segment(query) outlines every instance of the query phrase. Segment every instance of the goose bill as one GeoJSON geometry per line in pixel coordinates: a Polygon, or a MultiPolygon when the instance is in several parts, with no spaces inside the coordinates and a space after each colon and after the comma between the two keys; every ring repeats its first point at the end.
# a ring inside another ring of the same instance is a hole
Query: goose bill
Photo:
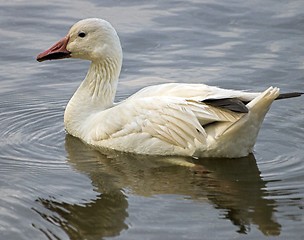
{"type": "Polygon", "coordinates": [[[52,47],[45,51],[39,54],[36,59],[40,62],[47,60],[51,60],[67,58],[71,57],[71,52],[69,52],[66,48],[67,45],[70,37],[66,36],[55,44],[52,47]]]}

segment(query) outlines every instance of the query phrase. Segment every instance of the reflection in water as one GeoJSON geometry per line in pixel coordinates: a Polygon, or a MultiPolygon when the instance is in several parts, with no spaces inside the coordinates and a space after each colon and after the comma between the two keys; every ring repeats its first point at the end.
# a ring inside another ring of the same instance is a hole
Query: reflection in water
{"type": "Polygon", "coordinates": [[[249,157],[240,159],[220,159],[216,163],[213,159],[204,161],[203,162],[204,167],[208,169],[211,173],[204,179],[200,179],[200,183],[195,183],[204,186],[207,192],[208,198],[218,209],[224,209],[224,217],[231,220],[233,224],[239,227],[238,233],[247,233],[250,229],[251,223],[256,225],[264,235],[279,235],[280,233],[281,225],[274,220],[274,214],[276,205],[275,201],[267,199],[266,183],[261,178],[254,156],[250,155],[249,157]]]}
{"type": "Polygon", "coordinates": [[[103,237],[119,235],[121,231],[128,228],[126,223],[128,203],[122,189],[128,189],[133,195],[148,196],[159,194],[171,194],[182,195],[198,202],[210,202],[216,208],[221,210],[222,218],[228,219],[238,227],[238,233],[248,233],[252,224],[256,225],[264,235],[280,235],[281,225],[275,221],[273,216],[276,205],[274,200],[266,199],[267,195],[265,188],[266,183],[262,180],[253,155],[247,158],[239,159],[202,159],[198,160],[183,158],[153,157],[130,155],[114,152],[101,153],[92,149],[74,137],[66,136],[66,147],[69,162],[76,170],[89,176],[96,191],[100,193],[96,200],[80,205],[59,202],[54,199],[37,199],[43,206],[52,211],[53,216],[48,216],[40,212],[41,217],[58,226],[66,232],[71,239],[99,239],[103,237]],[[173,164],[174,160],[178,164],[173,164]]]}
{"type": "MultiPolygon", "coordinates": [[[[41,202],[44,207],[59,215],[50,216],[40,213],[36,210],[44,219],[58,226],[68,234],[69,238],[73,240],[86,239],[100,239],[100,237],[109,237],[118,235],[123,229],[127,229],[127,225],[123,222],[128,215],[126,210],[128,206],[128,204],[123,193],[118,190],[101,194],[100,194],[96,200],[85,204],[78,205],[59,202],[53,199],[39,199],[36,201],[41,202]]],[[[50,234],[56,236],[55,232],[50,234]]]]}

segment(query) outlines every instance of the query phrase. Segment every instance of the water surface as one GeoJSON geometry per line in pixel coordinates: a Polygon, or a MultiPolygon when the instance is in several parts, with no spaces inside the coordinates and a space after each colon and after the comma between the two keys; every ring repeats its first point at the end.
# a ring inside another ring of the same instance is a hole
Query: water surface
{"type": "Polygon", "coordinates": [[[65,35],[72,24],[80,19],[88,17],[100,17],[111,21],[119,33],[124,51],[124,62],[116,100],[122,100],[142,87],[162,82],[159,78],[148,82],[140,78],[147,76],[167,78],[167,82],[206,83],[234,89],[263,90],[271,85],[280,87],[284,91],[303,91],[304,45],[304,16],[302,12],[304,5],[303,1],[222,1],[218,0],[164,1],[70,1],[14,1],[0,2],[1,63],[0,74],[0,239],[228,239],[261,239],[265,238],[288,239],[303,239],[304,189],[304,145],[303,98],[275,102],[262,127],[253,155],[240,159],[208,159],[150,158],[111,152],[98,152],[88,147],[77,139],[66,135],[63,126],[64,107],[85,75],[89,63],[78,60],[67,60],[37,63],[34,57],[65,35]]]}

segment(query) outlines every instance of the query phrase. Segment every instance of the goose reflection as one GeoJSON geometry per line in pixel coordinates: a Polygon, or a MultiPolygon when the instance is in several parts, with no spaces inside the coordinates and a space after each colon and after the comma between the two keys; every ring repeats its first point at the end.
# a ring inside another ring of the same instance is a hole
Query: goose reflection
{"type": "Polygon", "coordinates": [[[265,235],[275,236],[280,234],[281,226],[275,219],[274,216],[276,205],[275,201],[266,198],[270,195],[266,189],[266,182],[261,179],[254,155],[251,155],[241,159],[219,159],[216,161],[213,159],[204,160],[203,165],[210,173],[202,178],[198,178],[194,184],[197,186],[201,186],[206,190],[208,199],[210,200],[217,209],[222,209],[223,217],[230,220],[234,225],[238,226],[238,233],[246,233],[250,231],[251,224],[256,225],[261,232],[265,235]]]}
{"type": "Polygon", "coordinates": [[[195,201],[209,201],[216,209],[220,209],[220,218],[229,219],[237,228],[239,233],[246,233],[250,231],[251,225],[256,225],[264,235],[280,235],[281,225],[275,220],[274,215],[276,204],[274,200],[267,199],[266,182],[262,180],[253,155],[242,159],[207,159],[197,160],[186,158],[155,157],[139,156],[107,151],[102,152],[92,149],[74,137],[66,135],[66,147],[69,162],[76,170],[89,176],[93,185],[100,194],[96,200],[87,204],[75,205],[55,201],[54,199],[39,199],[43,206],[60,216],[60,227],[69,235],[70,239],[98,239],[109,236],[119,235],[121,231],[128,228],[126,221],[128,214],[127,210],[128,206],[127,198],[124,194],[123,189],[127,189],[133,194],[143,196],[150,196],[158,194],[174,194],[187,196],[195,201]]]}
{"type": "MultiPolygon", "coordinates": [[[[124,221],[128,215],[126,210],[128,206],[127,200],[121,191],[117,190],[116,191],[112,191],[101,194],[94,200],[87,203],[78,204],[80,205],[56,201],[56,199],[45,199],[39,198],[37,201],[41,203],[46,208],[55,213],[50,216],[47,214],[40,212],[36,209],[35,210],[41,217],[64,230],[71,240],[88,239],[88,240],[95,239],[100,239],[103,237],[110,237],[118,235],[123,229],[127,229],[127,225],[124,221]]],[[[60,239],[55,233],[49,230],[47,232],[40,229],[49,239],[60,239]]]]}

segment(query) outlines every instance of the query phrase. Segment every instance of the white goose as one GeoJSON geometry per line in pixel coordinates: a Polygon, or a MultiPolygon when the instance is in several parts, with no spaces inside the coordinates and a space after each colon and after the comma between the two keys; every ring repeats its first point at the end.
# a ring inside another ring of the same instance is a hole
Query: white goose
{"type": "Polygon", "coordinates": [[[140,154],[159,155],[175,155],[205,157],[242,157],[251,153],[264,117],[272,103],[276,99],[298,96],[302,93],[279,94],[279,89],[271,87],[261,93],[250,93],[241,91],[227,90],[201,84],[184,84],[174,83],[158,85],[145,88],[120,103],[114,103],[117,85],[122,63],[122,51],[119,38],[114,28],[106,20],[94,18],[79,21],[71,28],[66,37],[61,40],[49,49],[37,56],[38,61],[73,57],[88,60],[92,62],[86,77],[67,105],[64,116],[64,123],[67,132],[93,146],[140,154]]]}

